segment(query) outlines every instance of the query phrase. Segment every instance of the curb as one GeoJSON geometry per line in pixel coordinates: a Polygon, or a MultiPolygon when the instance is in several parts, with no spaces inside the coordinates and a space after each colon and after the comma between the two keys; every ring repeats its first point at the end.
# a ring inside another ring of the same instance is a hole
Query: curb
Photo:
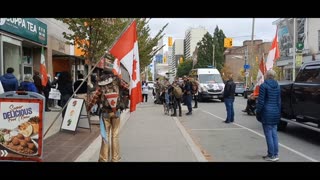
{"type": "Polygon", "coordinates": [[[172,117],[175,121],[180,131],[187,142],[187,143],[189,146],[192,152],[198,161],[199,162],[208,162],[208,161],[199,148],[192,139],[191,137],[185,129],[184,127],[178,119],[177,117],[172,117]]]}

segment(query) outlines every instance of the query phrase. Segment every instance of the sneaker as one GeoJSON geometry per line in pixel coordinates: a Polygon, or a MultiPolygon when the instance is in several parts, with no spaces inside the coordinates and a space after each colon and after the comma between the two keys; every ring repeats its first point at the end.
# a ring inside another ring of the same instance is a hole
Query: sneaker
{"type": "Polygon", "coordinates": [[[192,112],[188,112],[188,113],[185,114],[187,115],[192,115],[192,112]]]}
{"type": "Polygon", "coordinates": [[[265,156],[267,157],[263,156],[263,159],[267,161],[275,162],[279,160],[279,158],[275,156],[269,157],[271,156],[265,156]]]}

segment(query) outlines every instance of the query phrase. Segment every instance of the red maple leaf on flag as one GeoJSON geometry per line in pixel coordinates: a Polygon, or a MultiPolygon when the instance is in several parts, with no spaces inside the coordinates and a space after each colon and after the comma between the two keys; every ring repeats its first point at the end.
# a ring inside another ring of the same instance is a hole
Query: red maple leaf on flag
{"type": "Polygon", "coordinates": [[[134,80],[134,82],[137,78],[137,75],[136,72],[137,74],[136,70],[137,66],[137,62],[135,58],[133,61],[133,67],[132,80],[134,80]]]}

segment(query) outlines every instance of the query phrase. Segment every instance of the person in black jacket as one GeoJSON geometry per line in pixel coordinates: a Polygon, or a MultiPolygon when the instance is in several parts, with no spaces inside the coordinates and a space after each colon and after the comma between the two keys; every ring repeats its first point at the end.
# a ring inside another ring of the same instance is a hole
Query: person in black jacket
{"type": "MultiPolygon", "coordinates": [[[[71,74],[68,72],[62,72],[59,77],[57,81],[58,87],[59,92],[60,90],[61,96],[61,107],[63,108],[66,104],[73,94],[73,89],[72,85],[71,74]]],[[[64,118],[65,113],[66,109],[65,107],[62,113],[62,117],[64,118]]]]}
{"type": "Polygon", "coordinates": [[[234,122],[234,110],[233,105],[235,97],[235,93],[236,85],[233,81],[232,76],[232,74],[229,75],[229,80],[226,82],[224,90],[224,94],[223,95],[226,108],[227,113],[227,117],[225,121],[223,122],[227,123],[231,123],[234,122]]]}

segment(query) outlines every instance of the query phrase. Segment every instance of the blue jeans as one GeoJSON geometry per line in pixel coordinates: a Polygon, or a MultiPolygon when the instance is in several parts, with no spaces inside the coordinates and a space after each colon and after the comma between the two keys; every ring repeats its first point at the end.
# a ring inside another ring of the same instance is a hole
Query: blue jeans
{"type": "Polygon", "coordinates": [[[267,144],[268,150],[268,155],[269,157],[273,157],[278,156],[278,142],[277,129],[277,125],[270,125],[262,124],[267,144]]]}
{"type": "Polygon", "coordinates": [[[234,110],[233,105],[234,99],[232,98],[225,98],[224,100],[226,108],[227,113],[227,117],[226,122],[233,122],[234,120],[234,110]]]}
{"type": "Polygon", "coordinates": [[[185,101],[188,108],[188,112],[192,112],[192,95],[191,94],[187,94],[185,97],[185,100],[187,101],[185,101]]]}

